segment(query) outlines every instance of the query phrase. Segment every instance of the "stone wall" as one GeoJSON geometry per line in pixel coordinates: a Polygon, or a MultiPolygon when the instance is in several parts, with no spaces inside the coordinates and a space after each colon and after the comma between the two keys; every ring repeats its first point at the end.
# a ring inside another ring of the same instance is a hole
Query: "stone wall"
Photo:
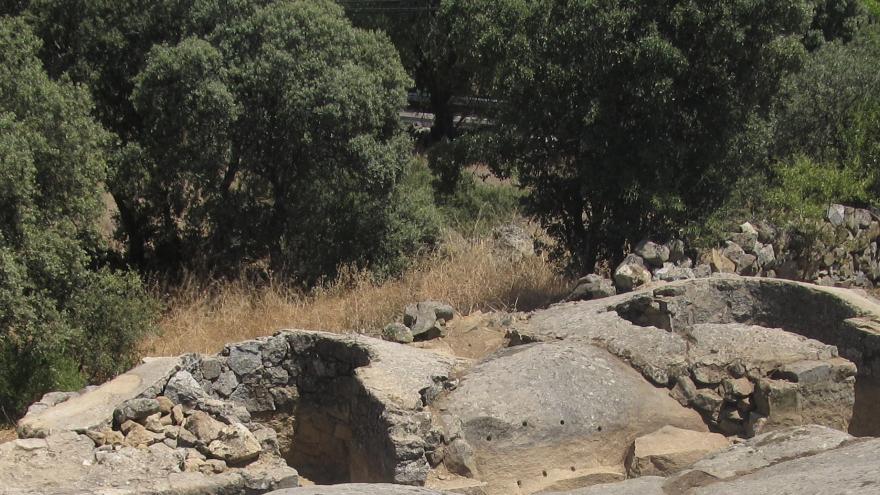
{"type": "Polygon", "coordinates": [[[389,403],[379,400],[355,376],[355,370],[370,363],[371,357],[367,349],[348,340],[324,338],[320,333],[295,332],[227,346],[219,355],[195,360],[189,370],[204,391],[215,398],[232,401],[245,407],[255,422],[265,424],[277,432],[280,454],[305,477],[319,483],[371,482],[422,483],[427,473],[424,444],[401,446],[390,438],[401,428],[420,438],[427,438],[430,422],[421,429],[418,421],[406,421],[406,412],[389,410],[389,403]]]}
{"type": "Polygon", "coordinates": [[[834,204],[830,205],[825,217],[817,226],[812,239],[797,237],[762,220],[743,223],[736,231],[726,234],[723,245],[703,251],[690,249],[679,239],[661,243],[647,239],[640,242],[611,275],[611,280],[592,274],[581,278],[568,300],[592,299],[630,291],[653,281],[671,281],[706,277],[714,273],[727,273],[745,276],[757,276],[809,282],[825,286],[872,289],[880,283],[880,217],[872,211],[834,204]]]}
{"type": "Polygon", "coordinates": [[[361,336],[291,330],[250,341],[227,345],[220,354],[207,356],[195,354],[151,360],[114,380],[81,394],[47,394],[18,425],[21,437],[45,437],[66,433],[85,435],[95,447],[81,467],[83,471],[103,473],[101,465],[93,468],[89,456],[106,463],[135,461],[139,451],[148,451],[162,459],[149,481],[132,480],[133,473],[121,472],[114,477],[143,485],[143,493],[166,493],[152,489],[152,480],[162,478],[162,469],[188,475],[199,486],[216,484],[225,488],[191,493],[257,493],[296,483],[299,475],[318,483],[371,482],[424,485],[430,468],[428,460],[439,445],[440,435],[435,431],[427,404],[448,385],[457,360],[423,350],[361,336]]]}
{"type": "Polygon", "coordinates": [[[829,208],[822,222],[817,226],[816,239],[799,239],[764,221],[743,224],[737,232],[728,235],[724,246],[704,255],[704,259],[716,271],[733,266],[733,271],[742,275],[757,275],[805,281],[827,286],[872,288],[880,282],[880,257],[878,251],[878,239],[880,235],[880,218],[868,210],[833,204],[829,208]]]}

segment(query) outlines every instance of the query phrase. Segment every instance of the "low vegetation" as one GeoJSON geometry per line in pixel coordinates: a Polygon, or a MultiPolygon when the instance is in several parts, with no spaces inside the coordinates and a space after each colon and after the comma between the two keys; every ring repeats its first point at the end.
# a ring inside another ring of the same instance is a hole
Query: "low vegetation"
{"type": "Polygon", "coordinates": [[[528,311],[558,301],[571,289],[570,282],[559,275],[559,268],[542,256],[511,260],[509,252],[499,251],[490,240],[472,241],[457,236],[446,239],[441,249],[417,261],[401,277],[379,282],[369,273],[354,270],[345,272],[332,282],[307,292],[287,286],[281,281],[273,280],[257,285],[246,282],[241,278],[228,282],[219,281],[209,286],[194,279],[176,288],[168,295],[169,309],[160,320],[161,333],[145,341],[141,351],[151,355],[172,355],[184,352],[217,352],[226,343],[267,335],[280,328],[318,329],[335,332],[359,332],[376,336],[385,325],[402,317],[403,308],[412,302],[431,299],[447,301],[463,314],[478,310],[528,311]]]}

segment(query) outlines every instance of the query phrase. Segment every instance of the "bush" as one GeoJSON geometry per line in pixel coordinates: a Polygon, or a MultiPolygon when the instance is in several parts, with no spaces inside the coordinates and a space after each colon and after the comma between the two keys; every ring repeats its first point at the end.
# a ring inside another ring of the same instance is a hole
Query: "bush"
{"type": "Polygon", "coordinates": [[[130,366],[135,358],[135,344],[150,328],[156,309],[135,275],[93,268],[100,246],[95,226],[103,207],[99,197],[106,171],[103,148],[107,135],[88,115],[92,108],[86,92],[72,84],[51,82],[35,56],[40,44],[21,21],[0,17],[0,409],[15,417],[30,400],[51,389],[77,388],[88,381],[101,381],[130,366]]]}
{"type": "Polygon", "coordinates": [[[440,211],[444,219],[445,224],[461,233],[474,237],[482,236],[495,227],[507,222],[511,222],[519,216],[520,212],[519,206],[524,194],[520,189],[510,183],[490,184],[482,181],[466,171],[450,194],[438,194],[437,200],[440,211]]]}
{"type": "Polygon", "coordinates": [[[803,71],[786,79],[780,97],[773,152],[778,160],[787,160],[796,155],[804,155],[816,162],[843,170],[860,180],[872,180],[875,197],[880,194],[880,78],[877,74],[877,68],[880,64],[880,26],[875,25],[867,28],[850,43],[833,42],[825,45],[810,56],[803,71]]]}
{"type": "Polygon", "coordinates": [[[714,212],[707,221],[691,230],[691,244],[703,249],[719,245],[725,233],[738,231],[738,225],[745,221],[768,221],[779,229],[790,241],[786,249],[799,258],[809,259],[818,241],[833,242],[823,236],[823,219],[831,203],[864,206],[877,200],[870,192],[871,182],[860,171],[834,164],[818,163],[804,156],[797,156],[774,165],[769,175],[757,174],[742,178],[725,204],[714,212]]]}

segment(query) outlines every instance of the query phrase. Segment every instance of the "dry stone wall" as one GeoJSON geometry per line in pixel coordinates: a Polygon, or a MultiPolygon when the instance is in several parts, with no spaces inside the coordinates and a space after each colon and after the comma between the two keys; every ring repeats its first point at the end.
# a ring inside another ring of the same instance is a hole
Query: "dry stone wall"
{"type": "MultiPolygon", "coordinates": [[[[61,440],[39,444],[40,453],[25,455],[24,469],[36,470],[42,455],[58,455],[49,447],[62,441],[76,445],[82,459],[73,462],[67,477],[71,479],[105,477],[108,485],[129,485],[129,493],[200,493],[253,494],[297,484],[300,475],[320,483],[379,482],[424,485],[429,469],[428,458],[440,443],[425,402],[445,388],[453,386],[452,371],[459,361],[429,352],[365,337],[301,331],[283,331],[269,337],[230,345],[214,356],[192,355],[155,360],[83,394],[48,394],[19,424],[19,435],[61,440]],[[111,471],[113,465],[141,463],[153,466],[141,477],[126,470],[111,471]],[[172,474],[188,475],[168,490],[156,488],[156,482],[172,474]]],[[[37,475],[31,484],[17,483],[24,493],[81,493],[53,487],[50,476],[41,481],[37,475]]],[[[92,493],[118,493],[89,481],[85,489],[92,493]]]]}
{"type": "Polygon", "coordinates": [[[654,281],[665,282],[706,277],[714,273],[723,273],[803,281],[825,286],[872,289],[880,283],[880,217],[873,211],[832,204],[816,229],[815,239],[800,238],[761,220],[743,223],[737,230],[726,235],[723,245],[701,252],[688,249],[680,239],[662,243],[646,240],[640,242],[611,275],[611,280],[592,274],[580,279],[568,300],[595,299],[633,290],[654,281]]]}

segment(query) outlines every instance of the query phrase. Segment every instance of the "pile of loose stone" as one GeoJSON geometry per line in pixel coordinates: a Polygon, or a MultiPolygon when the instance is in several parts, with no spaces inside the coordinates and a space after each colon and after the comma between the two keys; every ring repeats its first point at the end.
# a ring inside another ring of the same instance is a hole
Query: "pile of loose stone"
{"type": "MultiPolygon", "coordinates": [[[[173,449],[187,448],[183,467],[185,471],[199,471],[205,473],[223,473],[229,466],[242,466],[257,459],[263,450],[260,440],[243,423],[233,420],[226,423],[217,420],[207,413],[196,409],[184,409],[183,405],[174,403],[164,395],[154,398],[139,398],[126,401],[114,411],[114,427],[87,431],[86,435],[93,440],[98,447],[110,447],[121,445],[139,448],[145,448],[160,442],[173,449]]],[[[271,439],[267,434],[272,430],[260,429],[265,444],[271,445],[271,439]]]]}
{"type": "Polygon", "coordinates": [[[873,288],[880,280],[880,217],[868,210],[832,204],[818,227],[818,238],[809,254],[796,246],[803,243],[764,220],[743,223],[736,231],[726,234],[723,246],[699,252],[689,251],[681,240],[659,243],[648,239],[641,241],[613,272],[610,280],[592,273],[580,279],[568,300],[583,300],[596,299],[630,291],[654,281],[666,282],[706,277],[713,273],[721,273],[805,281],[827,286],[873,288]]]}
{"type": "Polygon", "coordinates": [[[401,343],[410,343],[416,340],[427,340],[437,338],[445,335],[446,323],[454,318],[454,309],[448,304],[436,301],[425,301],[414,304],[407,305],[404,312],[403,323],[392,323],[386,326],[383,331],[383,338],[390,341],[401,343]]]}

